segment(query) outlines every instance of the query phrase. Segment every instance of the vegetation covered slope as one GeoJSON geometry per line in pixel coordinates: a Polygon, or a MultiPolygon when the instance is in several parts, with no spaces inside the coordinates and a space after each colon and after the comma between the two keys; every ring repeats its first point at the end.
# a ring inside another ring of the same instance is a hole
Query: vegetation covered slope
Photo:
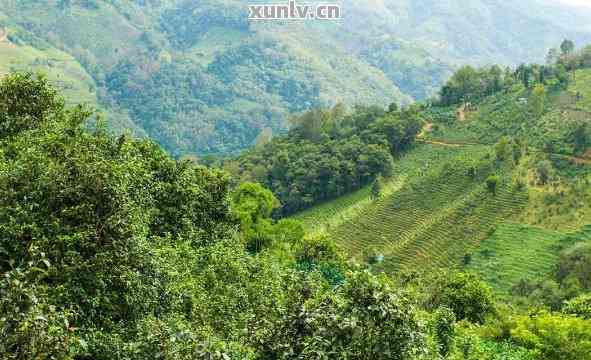
{"type": "MultiPolygon", "coordinates": [[[[91,113],[83,107],[68,107],[46,80],[27,74],[14,74],[0,80],[0,315],[0,357],[8,359],[291,359],[487,359],[533,360],[561,358],[587,360],[591,354],[589,299],[591,283],[587,269],[591,256],[591,243],[582,242],[584,231],[573,237],[572,244],[560,254],[555,271],[541,282],[521,282],[511,307],[497,300],[488,286],[475,275],[456,271],[435,271],[418,276],[412,273],[375,274],[377,267],[348,263],[333,241],[322,234],[305,235],[298,222],[270,218],[277,201],[272,192],[255,183],[241,183],[230,189],[231,179],[221,171],[172,159],[152,141],[110,137],[100,125],[91,131],[84,125],[91,113]]],[[[504,160],[491,164],[487,147],[478,147],[466,174],[443,161],[409,184],[419,186],[427,179],[447,175],[466,186],[495,169],[510,167],[504,160]]],[[[498,196],[502,183],[489,177],[485,183],[490,196],[498,196]]],[[[453,159],[467,149],[458,148],[444,157],[453,159]]],[[[371,196],[378,198],[380,194],[372,184],[371,196]]],[[[424,144],[425,154],[433,148],[424,144]]]]}
{"type": "Polygon", "coordinates": [[[310,354],[339,352],[364,357],[384,358],[387,353],[405,359],[431,350],[426,343],[427,331],[420,322],[413,300],[397,290],[391,280],[361,271],[349,273],[337,252],[319,251],[328,243],[305,241],[282,229],[268,218],[275,202],[272,193],[256,184],[244,184],[229,194],[229,178],[222,172],[171,159],[163,150],[150,141],[110,137],[100,128],[89,133],[83,125],[90,113],[81,107],[68,108],[45,79],[26,75],[11,75],[0,81],[0,274],[0,357],[7,359],[53,358],[58,359],[147,359],[203,359],[308,358],[310,354]],[[271,239],[291,248],[292,260],[283,262],[263,253],[248,253],[245,244],[269,230],[274,234],[271,239]],[[340,326],[354,321],[359,330],[347,331],[340,326]],[[332,270],[332,278],[315,270],[315,266],[332,270]],[[302,314],[307,320],[304,332],[299,326],[302,314]],[[368,300],[376,304],[376,311],[366,306],[368,300]]]}
{"type": "MultiPolygon", "coordinates": [[[[172,159],[152,141],[110,137],[101,127],[89,132],[84,124],[90,113],[82,107],[68,108],[45,79],[19,73],[0,80],[0,284],[0,357],[8,359],[213,359],[308,359],[312,358],[437,359],[443,357],[493,359],[498,356],[513,359],[534,359],[540,347],[549,343],[577,360],[590,353],[589,347],[574,347],[562,328],[566,326],[578,341],[588,339],[589,322],[580,316],[555,313],[548,315],[561,325],[541,324],[535,335],[557,337],[530,344],[522,332],[513,334],[514,343],[505,343],[473,331],[487,321],[495,328],[495,303],[489,288],[474,276],[463,274],[443,275],[428,292],[417,290],[422,284],[400,285],[395,279],[347,265],[335,247],[327,238],[296,236],[297,223],[275,222],[269,217],[276,202],[271,192],[254,183],[243,183],[230,192],[228,177],[223,172],[172,159]],[[253,241],[265,246],[248,247],[253,241]],[[470,340],[470,348],[460,345],[470,340]]],[[[534,326],[525,316],[513,328],[534,326]]],[[[578,275],[565,267],[563,275],[578,275]]]]}
{"type": "Polygon", "coordinates": [[[315,207],[295,216],[311,229],[326,233],[358,261],[373,263],[374,269],[396,272],[403,270],[430,271],[434,268],[465,267],[479,272],[499,291],[507,293],[522,280],[536,281],[555,269],[560,250],[573,243],[566,241],[591,222],[588,149],[591,145],[591,115],[583,108],[589,95],[585,81],[589,73],[589,46],[575,54],[564,41],[562,53],[553,64],[542,66],[520,66],[514,71],[494,67],[481,69],[465,68],[459,70],[441,90],[441,99],[423,107],[418,116],[427,120],[416,146],[393,164],[392,178],[382,180],[392,191],[375,196],[371,187],[352,195],[315,207]]]}
{"type": "Polygon", "coordinates": [[[21,46],[31,46],[41,53],[46,48],[35,45],[41,40],[73,57],[89,75],[100,106],[116,115],[123,127],[130,127],[125,117],[129,115],[140,134],[142,130],[174,154],[222,154],[233,153],[252,145],[261,132],[285,130],[287,114],[321,106],[330,106],[340,102],[384,105],[393,101],[403,104],[432,96],[451,74],[457,64],[495,62],[506,64],[542,59],[545,48],[567,36],[583,42],[589,35],[584,12],[536,0],[522,1],[518,4],[507,4],[503,1],[461,0],[429,1],[347,1],[343,2],[344,20],[333,22],[248,23],[246,6],[252,2],[243,0],[207,1],[174,0],[146,1],[95,0],[23,1],[2,0],[0,4],[0,27],[7,30],[9,42],[18,31],[24,34],[21,46]],[[531,51],[532,42],[538,50],[531,51]]]}

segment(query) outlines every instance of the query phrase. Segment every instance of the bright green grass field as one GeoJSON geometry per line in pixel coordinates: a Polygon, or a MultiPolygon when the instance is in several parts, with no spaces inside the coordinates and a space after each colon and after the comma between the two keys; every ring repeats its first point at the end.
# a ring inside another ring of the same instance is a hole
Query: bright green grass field
{"type": "Polygon", "coordinates": [[[500,224],[492,236],[481,243],[479,250],[473,254],[468,269],[477,273],[491,285],[495,290],[505,293],[510,291],[511,287],[516,284],[522,279],[538,280],[544,277],[552,270],[557,261],[560,250],[561,240],[565,238],[566,234],[521,224],[507,224],[500,224]]]}

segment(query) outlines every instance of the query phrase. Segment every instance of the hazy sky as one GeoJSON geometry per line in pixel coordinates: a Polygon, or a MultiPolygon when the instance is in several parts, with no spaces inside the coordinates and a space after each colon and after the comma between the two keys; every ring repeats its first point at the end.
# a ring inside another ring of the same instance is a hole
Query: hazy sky
{"type": "Polygon", "coordinates": [[[572,5],[584,6],[591,7],[591,0],[556,0],[559,2],[572,5]]]}

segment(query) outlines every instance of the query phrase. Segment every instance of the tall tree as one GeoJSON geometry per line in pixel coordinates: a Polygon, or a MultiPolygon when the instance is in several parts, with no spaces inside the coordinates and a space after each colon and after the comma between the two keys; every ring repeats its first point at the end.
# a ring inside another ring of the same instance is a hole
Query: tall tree
{"type": "Polygon", "coordinates": [[[563,54],[564,56],[572,54],[574,52],[575,46],[574,42],[570,40],[566,39],[562,42],[562,43],[560,47],[562,52],[562,56],[563,54]]]}
{"type": "Polygon", "coordinates": [[[530,105],[532,113],[538,118],[542,116],[544,112],[546,99],[546,87],[542,84],[538,84],[534,88],[530,97],[530,105]]]}

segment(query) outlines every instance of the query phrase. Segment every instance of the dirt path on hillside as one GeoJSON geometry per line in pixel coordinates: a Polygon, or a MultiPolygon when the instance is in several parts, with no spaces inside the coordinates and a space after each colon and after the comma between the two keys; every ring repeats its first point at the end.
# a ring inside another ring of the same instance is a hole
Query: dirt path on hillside
{"type": "MultiPolygon", "coordinates": [[[[477,146],[481,146],[486,144],[471,143],[467,142],[458,142],[442,140],[426,140],[421,138],[417,138],[416,141],[422,143],[441,146],[452,147],[477,146]]],[[[578,165],[591,165],[591,156],[586,156],[591,154],[591,150],[585,153],[585,156],[576,156],[554,153],[550,153],[547,155],[555,156],[564,159],[568,160],[578,165]]],[[[534,149],[532,151],[541,152],[543,151],[534,149]]]]}
{"type": "Polygon", "coordinates": [[[434,140],[416,139],[416,141],[428,144],[435,145],[451,147],[475,146],[483,145],[483,144],[464,142],[457,142],[442,140],[434,140]]]}

